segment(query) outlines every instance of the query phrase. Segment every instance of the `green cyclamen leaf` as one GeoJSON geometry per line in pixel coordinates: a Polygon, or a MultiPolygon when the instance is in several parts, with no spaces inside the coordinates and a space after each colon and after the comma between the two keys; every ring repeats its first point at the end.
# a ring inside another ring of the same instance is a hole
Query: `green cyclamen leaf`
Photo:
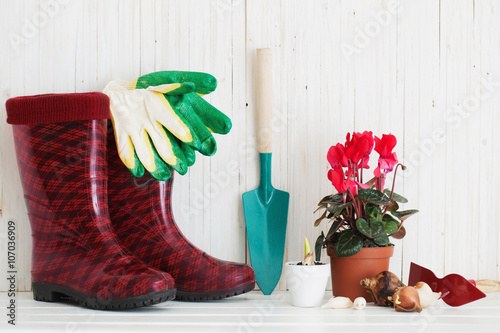
{"type": "Polygon", "coordinates": [[[388,211],[397,211],[399,208],[399,206],[397,202],[393,200],[390,205],[387,206],[388,211]]]}
{"type": "Polygon", "coordinates": [[[358,194],[360,198],[367,202],[377,205],[381,205],[385,206],[391,204],[391,202],[387,196],[383,193],[374,189],[360,189],[359,194],[358,194]]]}
{"type": "Polygon", "coordinates": [[[346,203],[337,205],[330,205],[327,207],[327,211],[332,214],[334,214],[338,212],[340,212],[351,205],[352,205],[353,202],[351,201],[346,203]]]}
{"type": "Polygon", "coordinates": [[[392,234],[396,232],[398,229],[398,223],[393,221],[384,221],[382,222],[384,225],[384,232],[388,234],[392,234]]]}
{"type": "Polygon", "coordinates": [[[399,224],[399,221],[395,218],[389,214],[387,212],[383,217],[383,221],[391,221],[396,223],[399,224]]]}
{"type": "Polygon", "coordinates": [[[385,233],[380,236],[374,239],[374,241],[377,245],[382,246],[386,246],[390,244],[389,238],[388,237],[385,233]]]}
{"type": "Polygon", "coordinates": [[[322,198],[318,205],[329,204],[334,203],[339,204],[343,202],[343,195],[341,194],[332,194],[334,195],[329,195],[322,198]]]}
{"type": "MultiPolygon", "coordinates": [[[[392,200],[393,200],[400,203],[406,203],[409,201],[406,198],[394,192],[392,195],[392,200]]],[[[391,191],[387,189],[383,192],[389,197],[391,196],[391,191]]]]}
{"type": "Polygon", "coordinates": [[[367,221],[366,220],[361,218],[356,221],[356,226],[359,231],[363,234],[369,238],[373,239],[377,237],[378,237],[384,233],[384,225],[382,222],[375,219],[371,218],[367,221]]]}
{"type": "Polygon", "coordinates": [[[356,236],[351,230],[346,230],[341,233],[335,247],[335,255],[338,257],[348,257],[353,255],[359,252],[363,246],[363,240],[360,236],[356,236]]]}
{"type": "Polygon", "coordinates": [[[392,214],[393,215],[403,221],[407,218],[419,212],[418,210],[412,209],[414,210],[396,211],[391,212],[392,214]]]}
{"type": "Polygon", "coordinates": [[[321,205],[320,204],[313,213],[313,214],[322,209],[326,209],[327,205],[325,204],[321,205]]]}
{"type": "Polygon", "coordinates": [[[368,216],[376,218],[379,218],[381,215],[382,217],[382,211],[380,207],[376,205],[372,204],[367,204],[365,210],[368,216]]]}
{"type": "Polygon", "coordinates": [[[334,221],[327,234],[326,238],[329,239],[332,237],[335,232],[339,227],[342,222],[343,221],[334,221]]]}

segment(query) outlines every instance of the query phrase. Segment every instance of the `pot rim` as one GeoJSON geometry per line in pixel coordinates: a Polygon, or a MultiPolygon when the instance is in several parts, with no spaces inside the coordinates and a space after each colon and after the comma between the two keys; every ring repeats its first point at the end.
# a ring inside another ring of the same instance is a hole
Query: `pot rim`
{"type": "Polygon", "coordinates": [[[332,245],[328,245],[327,249],[327,253],[331,258],[336,260],[351,259],[360,259],[383,258],[387,258],[393,256],[395,246],[375,247],[363,247],[359,252],[352,256],[346,257],[339,257],[335,256],[335,250],[332,245]]]}
{"type": "Polygon", "coordinates": [[[297,261],[293,261],[285,262],[286,267],[287,266],[291,266],[306,267],[321,267],[325,265],[328,265],[328,263],[322,261],[318,262],[321,264],[319,265],[297,265],[298,262],[302,262],[299,260],[295,260],[297,261]]]}

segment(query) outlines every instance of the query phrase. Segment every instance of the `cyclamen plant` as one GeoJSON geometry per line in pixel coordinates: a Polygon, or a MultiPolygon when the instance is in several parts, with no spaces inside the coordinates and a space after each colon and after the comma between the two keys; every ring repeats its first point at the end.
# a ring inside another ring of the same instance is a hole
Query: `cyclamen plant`
{"type": "Polygon", "coordinates": [[[403,238],[406,233],[402,223],[411,215],[416,214],[418,210],[409,210],[399,211],[399,203],[406,203],[407,199],[393,191],[398,167],[404,170],[405,166],[399,163],[396,154],[393,150],[397,142],[395,136],[391,134],[383,134],[382,138],[374,137],[372,132],[347,134],[345,145],[339,143],[329,149],[327,156],[331,168],[328,172],[328,178],[338,193],[326,196],[318,204],[318,210],[324,209],[323,215],[314,222],[316,227],[325,219],[333,222],[326,236],[322,231],[315,244],[316,260],[320,261],[321,248],[329,245],[334,246],[336,257],[347,257],[356,254],[364,247],[377,247],[394,246],[390,243],[389,236],[398,239],[403,238]],[[368,164],[373,147],[379,155],[378,165],[374,172],[374,177],[365,183],[363,181],[363,169],[369,169],[368,164]],[[394,174],[391,189],[384,189],[387,174],[394,170],[394,174]]]}

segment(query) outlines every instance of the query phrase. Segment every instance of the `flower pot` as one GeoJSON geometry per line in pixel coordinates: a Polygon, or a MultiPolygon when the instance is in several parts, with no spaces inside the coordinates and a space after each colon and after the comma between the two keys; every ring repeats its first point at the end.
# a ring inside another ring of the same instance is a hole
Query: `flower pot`
{"type": "Polygon", "coordinates": [[[291,299],[291,305],[299,307],[317,307],[322,304],[329,275],[330,275],[330,268],[327,264],[323,263],[310,266],[301,265],[297,265],[298,261],[285,263],[285,275],[291,299]]]}
{"type": "Polygon", "coordinates": [[[371,248],[362,248],[360,252],[350,257],[336,257],[332,246],[328,246],[327,253],[330,257],[330,264],[332,280],[332,290],[333,296],[342,296],[349,297],[353,302],[356,297],[364,297],[369,302],[373,302],[371,297],[364,287],[359,284],[362,279],[375,276],[381,272],[389,270],[389,263],[394,251],[394,246],[371,248]]]}

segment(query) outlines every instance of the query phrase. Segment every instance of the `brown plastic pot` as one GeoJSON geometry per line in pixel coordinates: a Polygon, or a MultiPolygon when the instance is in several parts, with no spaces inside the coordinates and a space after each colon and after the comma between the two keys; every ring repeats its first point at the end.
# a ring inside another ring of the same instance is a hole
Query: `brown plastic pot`
{"type": "Polygon", "coordinates": [[[332,282],[332,290],[333,296],[340,296],[349,297],[353,302],[356,297],[364,297],[369,302],[373,302],[371,297],[364,287],[359,284],[362,279],[375,276],[381,272],[389,270],[389,263],[394,251],[394,246],[371,248],[362,248],[360,252],[350,257],[336,257],[332,246],[328,246],[327,253],[330,257],[331,274],[332,282]]]}

